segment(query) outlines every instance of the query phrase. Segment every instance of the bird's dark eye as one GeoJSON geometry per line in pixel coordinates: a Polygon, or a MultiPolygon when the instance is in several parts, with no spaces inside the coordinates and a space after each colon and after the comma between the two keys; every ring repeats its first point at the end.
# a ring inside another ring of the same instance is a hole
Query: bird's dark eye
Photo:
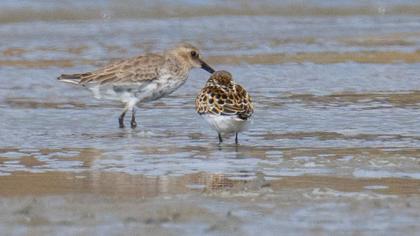
{"type": "Polygon", "coordinates": [[[196,51],[192,51],[191,54],[192,57],[198,57],[198,53],[196,51]]]}

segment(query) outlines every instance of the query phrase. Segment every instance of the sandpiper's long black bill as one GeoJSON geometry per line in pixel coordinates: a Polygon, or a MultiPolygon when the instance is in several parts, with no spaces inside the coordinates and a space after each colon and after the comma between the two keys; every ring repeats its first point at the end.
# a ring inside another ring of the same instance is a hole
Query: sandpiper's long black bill
{"type": "Polygon", "coordinates": [[[201,64],[201,68],[212,74],[216,71],[208,65],[208,64],[201,60],[200,59],[201,64]]]}

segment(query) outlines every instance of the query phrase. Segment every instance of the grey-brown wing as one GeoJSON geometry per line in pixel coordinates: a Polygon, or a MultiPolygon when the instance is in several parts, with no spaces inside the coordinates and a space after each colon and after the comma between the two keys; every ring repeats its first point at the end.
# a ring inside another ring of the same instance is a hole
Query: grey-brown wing
{"type": "Polygon", "coordinates": [[[91,83],[96,84],[120,84],[141,83],[145,81],[149,81],[158,78],[160,69],[164,63],[164,59],[163,56],[155,54],[149,54],[137,57],[129,59],[116,62],[108,65],[102,68],[92,72],[85,73],[80,75],[80,79],[79,84],[86,85],[91,83]]]}

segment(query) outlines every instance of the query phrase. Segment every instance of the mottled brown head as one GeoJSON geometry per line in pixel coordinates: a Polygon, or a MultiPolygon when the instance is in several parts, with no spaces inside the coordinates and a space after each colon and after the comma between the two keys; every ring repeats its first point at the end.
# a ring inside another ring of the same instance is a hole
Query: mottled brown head
{"type": "Polygon", "coordinates": [[[178,44],[175,48],[169,50],[169,54],[173,55],[181,60],[189,69],[194,68],[201,68],[209,72],[209,73],[213,73],[214,69],[212,68],[200,58],[200,53],[198,49],[192,45],[187,43],[180,43],[182,44],[178,44]]]}
{"type": "Polygon", "coordinates": [[[212,80],[216,83],[222,86],[226,86],[230,84],[232,80],[232,76],[228,71],[220,70],[222,71],[218,71],[214,72],[210,78],[212,80]]]}

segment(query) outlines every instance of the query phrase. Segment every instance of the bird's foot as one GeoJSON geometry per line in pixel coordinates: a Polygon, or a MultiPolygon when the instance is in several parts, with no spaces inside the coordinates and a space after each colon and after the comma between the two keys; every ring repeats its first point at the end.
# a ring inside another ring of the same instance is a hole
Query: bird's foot
{"type": "Polygon", "coordinates": [[[219,144],[220,145],[221,145],[223,141],[223,140],[220,133],[218,134],[219,144]]]}
{"type": "Polygon", "coordinates": [[[125,128],[124,122],[124,118],[126,111],[125,111],[119,116],[118,120],[119,124],[119,128],[125,128]]]}
{"type": "Polygon", "coordinates": [[[125,128],[124,122],[122,118],[120,116],[119,121],[119,128],[125,128]]]}
{"type": "Polygon", "coordinates": [[[133,129],[137,127],[137,124],[135,120],[133,121],[131,121],[131,128],[133,128],[133,129]]]}

